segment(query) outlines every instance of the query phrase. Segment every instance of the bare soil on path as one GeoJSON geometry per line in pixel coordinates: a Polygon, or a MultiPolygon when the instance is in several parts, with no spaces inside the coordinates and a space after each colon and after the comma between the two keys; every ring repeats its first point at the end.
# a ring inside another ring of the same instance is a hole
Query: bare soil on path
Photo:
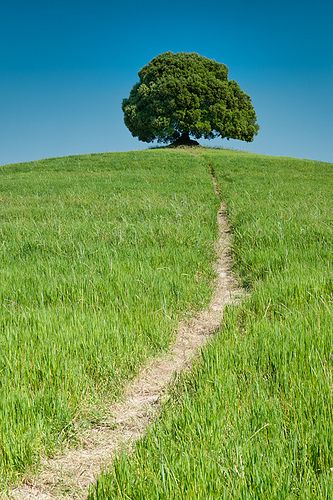
{"type": "MultiPolygon", "coordinates": [[[[231,270],[230,239],[230,231],[224,205],[222,205],[217,216],[219,235],[216,245],[217,260],[215,265],[216,278],[213,296],[208,308],[199,313],[189,321],[180,324],[175,341],[169,352],[151,362],[143,368],[135,380],[130,383],[122,401],[111,406],[108,422],[86,431],[79,448],[66,450],[63,454],[43,461],[40,474],[11,491],[8,497],[14,499],[38,499],[45,500],[67,498],[82,499],[87,497],[89,485],[94,482],[99,473],[110,465],[116,454],[122,449],[130,449],[134,442],[143,436],[150,423],[156,418],[162,403],[167,396],[167,387],[180,372],[189,367],[194,357],[199,350],[218,329],[221,323],[225,306],[234,303],[241,294],[231,270]]],[[[212,170],[212,175],[216,194],[220,193],[212,170]]]]}

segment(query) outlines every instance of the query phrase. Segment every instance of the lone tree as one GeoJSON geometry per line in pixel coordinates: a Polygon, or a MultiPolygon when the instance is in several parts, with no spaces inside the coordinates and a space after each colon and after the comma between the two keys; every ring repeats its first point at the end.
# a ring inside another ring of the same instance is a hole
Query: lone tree
{"type": "Polygon", "coordinates": [[[218,136],[222,138],[243,140],[248,142],[252,141],[259,129],[254,109],[250,97],[240,89],[239,85],[234,80],[228,80],[228,69],[225,65],[195,53],[177,53],[167,52],[158,56],[138,72],[140,81],[134,85],[128,98],[123,100],[122,106],[125,124],[134,136],[145,142],[151,142],[155,140],[165,143],[171,142],[175,145],[189,145],[198,143],[189,137],[211,139],[218,136]]]}

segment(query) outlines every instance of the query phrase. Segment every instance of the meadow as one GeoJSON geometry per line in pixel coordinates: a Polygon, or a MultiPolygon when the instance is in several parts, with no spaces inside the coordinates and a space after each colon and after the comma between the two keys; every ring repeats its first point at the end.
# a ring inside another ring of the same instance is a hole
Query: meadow
{"type": "Polygon", "coordinates": [[[202,150],[200,156],[214,171],[219,181],[222,199],[226,201],[233,234],[234,271],[248,293],[241,304],[228,307],[219,333],[203,351],[190,372],[182,375],[172,387],[170,399],[164,404],[161,415],[135,447],[133,454],[122,453],[107,473],[103,473],[90,491],[90,500],[114,498],[133,499],[207,498],[272,499],[329,499],[333,490],[332,456],[333,442],[332,410],[333,316],[332,302],[333,280],[333,227],[332,223],[333,175],[332,165],[311,161],[270,157],[225,151],[202,150]]]}
{"type": "Polygon", "coordinates": [[[127,381],[133,378],[142,364],[149,358],[167,349],[174,336],[180,319],[206,305],[211,295],[218,201],[213,193],[211,179],[205,164],[183,152],[149,151],[138,153],[89,155],[61,158],[0,167],[0,430],[0,484],[1,488],[38,469],[41,457],[51,455],[66,444],[75,445],[83,429],[102,420],[108,406],[120,396],[127,381]]]}

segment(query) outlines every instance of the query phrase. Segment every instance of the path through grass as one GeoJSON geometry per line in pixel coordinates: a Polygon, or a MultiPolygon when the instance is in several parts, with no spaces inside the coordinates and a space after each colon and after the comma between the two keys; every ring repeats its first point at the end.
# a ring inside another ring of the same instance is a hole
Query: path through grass
{"type": "Polygon", "coordinates": [[[125,381],[133,377],[145,360],[168,347],[180,319],[187,311],[199,309],[208,303],[211,294],[212,264],[216,234],[216,211],[218,203],[212,189],[210,177],[203,163],[183,153],[173,154],[167,151],[149,151],[137,153],[96,155],[55,159],[0,168],[0,374],[0,482],[2,486],[37,466],[41,456],[50,454],[66,440],[73,441],[81,428],[102,418],[104,405],[112,402],[121,394],[125,381]]]}
{"type": "Polygon", "coordinates": [[[291,499],[330,498],[333,490],[332,473],[333,428],[332,423],[332,326],[333,322],[332,305],[332,264],[333,236],[332,222],[333,176],[332,165],[322,163],[218,151],[203,154],[216,172],[221,186],[222,198],[226,200],[234,236],[235,268],[251,294],[242,304],[227,311],[223,328],[190,373],[181,378],[157,422],[151,427],[146,438],[139,442],[132,455],[123,454],[108,473],[102,475],[90,493],[90,499],[122,498],[126,499],[213,498],[291,499]]]}

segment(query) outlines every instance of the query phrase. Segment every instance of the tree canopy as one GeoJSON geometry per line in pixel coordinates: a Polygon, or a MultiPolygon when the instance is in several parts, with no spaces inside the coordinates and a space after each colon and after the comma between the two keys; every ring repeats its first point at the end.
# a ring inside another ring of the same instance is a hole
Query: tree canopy
{"type": "Polygon", "coordinates": [[[145,142],[151,142],[155,140],[166,143],[175,141],[181,143],[186,143],[190,141],[190,137],[211,139],[215,137],[239,139],[249,142],[253,140],[259,129],[256,119],[256,115],[250,97],[242,91],[236,81],[228,80],[228,69],[225,65],[195,53],[178,53],[166,52],[156,57],[138,72],[139,82],[135,84],[130,93],[129,97],[123,100],[122,106],[125,124],[134,136],[145,142]]]}

